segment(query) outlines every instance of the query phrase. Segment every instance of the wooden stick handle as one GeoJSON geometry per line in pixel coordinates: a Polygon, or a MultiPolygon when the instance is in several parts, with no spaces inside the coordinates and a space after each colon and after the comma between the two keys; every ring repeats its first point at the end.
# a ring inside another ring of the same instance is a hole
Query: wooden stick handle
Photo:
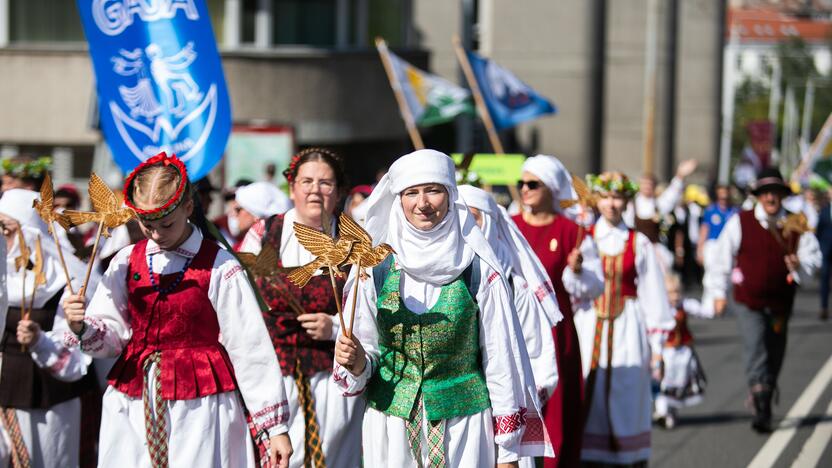
{"type": "Polygon", "coordinates": [[[350,322],[349,327],[349,333],[348,337],[352,337],[353,331],[354,320],[356,307],[358,296],[358,287],[361,277],[361,263],[359,258],[356,270],[355,282],[353,292],[353,300],[351,308],[350,322]]]}
{"type": "Polygon", "coordinates": [[[340,299],[335,280],[334,274],[331,268],[327,268],[328,270],[334,296],[339,319],[341,328],[342,334],[346,334],[346,329],[344,320],[342,310],[340,299]]]}
{"type": "Polygon", "coordinates": [[[403,94],[399,83],[389,59],[387,46],[384,40],[380,38],[376,38],[375,43],[388,79],[392,89],[411,141],[416,150],[424,149],[424,143],[414,121],[412,113],[403,94]]]}
{"type": "Polygon", "coordinates": [[[50,221],[50,230],[52,234],[54,242],[55,242],[62,268],[65,274],[67,286],[71,295],[75,294],[72,286],[71,279],[62,251],[61,245],[57,235],[57,231],[55,230],[53,221],[50,221]]]}
{"type": "Polygon", "coordinates": [[[99,225],[92,252],[88,265],[84,281],[78,293],[83,296],[86,292],[86,289],[96,257],[99,244],[100,238],[102,234],[104,226],[103,218],[99,223],[99,225]]]}

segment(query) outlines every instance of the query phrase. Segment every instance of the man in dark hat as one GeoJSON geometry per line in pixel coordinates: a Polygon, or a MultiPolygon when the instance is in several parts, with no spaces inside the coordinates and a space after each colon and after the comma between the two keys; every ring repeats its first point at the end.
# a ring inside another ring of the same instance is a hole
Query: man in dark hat
{"type": "Polygon", "coordinates": [[[804,215],[787,213],[781,202],[791,191],[776,168],[767,168],[762,170],[751,191],[757,200],[753,209],[734,215],[728,220],[717,241],[715,260],[705,265],[708,274],[704,286],[715,299],[714,309],[718,314],[725,308],[728,285],[733,284],[736,313],[744,350],[744,363],[753,406],[752,427],[759,432],[769,432],[771,428],[771,402],[785,353],[788,320],[792,311],[796,289],[802,279],[808,279],[821,264],[821,254],[816,237],[810,231],[804,215]]]}

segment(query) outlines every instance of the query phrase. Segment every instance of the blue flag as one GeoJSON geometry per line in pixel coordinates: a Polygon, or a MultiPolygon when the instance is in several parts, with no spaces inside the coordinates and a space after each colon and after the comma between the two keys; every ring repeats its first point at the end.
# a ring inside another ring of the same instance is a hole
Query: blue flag
{"type": "Polygon", "coordinates": [[[466,52],[482,95],[494,124],[497,129],[511,128],[522,122],[531,120],[545,114],[553,114],[557,112],[556,107],[547,99],[541,96],[509,71],[493,62],[470,51],[466,52]]]}
{"type": "Polygon", "coordinates": [[[78,6],[88,43],[96,77],[101,128],[117,163],[123,171],[129,172],[141,162],[161,151],[175,154],[185,162],[191,180],[202,179],[221,159],[230,133],[231,117],[229,98],[205,0],[125,1],[99,0],[77,0],[78,6]]]}

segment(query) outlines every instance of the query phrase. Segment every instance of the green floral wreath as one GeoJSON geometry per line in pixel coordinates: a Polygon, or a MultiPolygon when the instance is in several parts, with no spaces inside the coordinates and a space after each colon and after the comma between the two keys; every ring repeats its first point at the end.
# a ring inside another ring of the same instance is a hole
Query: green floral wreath
{"type": "Polygon", "coordinates": [[[593,192],[604,193],[614,192],[619,193],[628,198],[632,197],[639,191],[639,185],[632,181],[624,174],[617,172],[606,172],[598,175],[588,174],[586,180],[589,187],[593,192]]]}
{"type": "Polygon", "coordinates": [[[34,177],[43,177],[52,167],[52,158],[44,156],[31,161],[22,162],[11,159],[3,159],[0,163],[4,174],[19,178],[34,177]]]}

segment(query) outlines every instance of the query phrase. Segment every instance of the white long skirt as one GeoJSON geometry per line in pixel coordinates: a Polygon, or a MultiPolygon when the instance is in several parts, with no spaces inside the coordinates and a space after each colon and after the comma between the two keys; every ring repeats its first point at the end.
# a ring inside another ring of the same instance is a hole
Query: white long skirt
{"type": "MultiPolygon", "coordinates": [[[[447,466],[467,468],[492,467],[496,462],[496,449],[493,432],[493,423],[490,408],[476,414],[453,418],[446,420],[444,443],[447,466]]],[[[387,415],[368,406],[364,415],[363,428],[364,466],[375,467],[415,468],[418,466],[410,448],[404,419],[387,415]]],[[[423,424],[421,447],[422,451],[422,466],[428,466],[427,424],[423,424]]]]}
{"type": "MultiPolygon", "coordinates": [[[[326,466],[330,468],[354,468],[361,465],[361,426],[365,403],[364,397],[343,397],[343,390],[336,386],[331,377],[331,372],[318,372],[309,379],[322,441],[322,445],[326,466]]],[[[294,376],[284,374],[283,379],[290,410],[289,434],[293,447],[293,454],[290,460],[290,468],[298,468],[303,466],[305,447],[305,423],[304,416],[299,405],[298,392],[294,376]]]]}
{"type": "MultiPolygon", "coordinates": [[[[609,401],[609,420],[606,394],[607,362],[607,334],[608,322],[603,325],[600,360],[592,396],[590,411],[585,430],[581,456],[583,460],[607,463],[628,464],[649,459],[652,403],[650,366],[651,352],[647,335],[647,326],[635,300],[627,298],[623,312],[614,322],[612,373],[612,382],[609,401]],[[613,451],[610,442],[610,420],[614,434],[620,445],[620,450],[613,451]]],[[[589,309],[580,311],[575,316],[575,324],[580,342],[584,375],[588,375],[593,349],[596,321],[595,310],[589,309]]]]}
{"type": "MultiPolygon", "coordinates": [[[[80,424],[81,403],[79,397],[56,405],[47,410],[27,410],[17,409],[16,413],[23,439],[28,451],[32,468],[70,467],[77,467],[79,462],[80,424]]],[[[10,452],[13,448],[6,428],[3,426],[2,445],[6,445],[2,455],[3,466],[7,465],[11,459],[10,452]]]]}
{"type": "MultiPolygon", "coordinates": [[[[255,468],[253,444],[246,421],[242,403],[234,391],[189,400],[166,401],[167,412],[165,416],[168,438],[169,464],[170,468],[211,467],[236,468],[255,468]]],[[[144,415],[144,404],[142,398],[131,398],[110,386],[103,395],[98,467],[131,468],[151,468],[151,462],[148,451],[144,415]]]]}

